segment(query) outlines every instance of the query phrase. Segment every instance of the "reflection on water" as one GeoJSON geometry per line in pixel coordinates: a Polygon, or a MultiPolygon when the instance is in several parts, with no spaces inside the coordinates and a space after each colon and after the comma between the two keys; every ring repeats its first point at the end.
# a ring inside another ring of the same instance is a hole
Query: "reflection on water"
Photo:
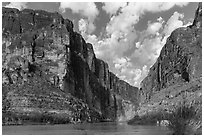
{"type": "Polygon", "coordinates": [[[79,124],[73,125],[75,124],[59,125],[36,125],[16,126],[4,126],[2,127],[2,131],[3,135],[8,134],[24,134],[31,135],[35,134],[40,135],[57,135],[69,135],[74,134],[81,135],[86,134],[93,135],[91,134],[100,135],[106,134],[109,135],[114,135],[129,134],[136,135],[134,134],[141,135],[156,135],[163,134],[163,135],[172,133],[165,127],[153,126],[129,125],[125,124],[127,123],[104,122],[102,123],[93,123],[79,124]]]}

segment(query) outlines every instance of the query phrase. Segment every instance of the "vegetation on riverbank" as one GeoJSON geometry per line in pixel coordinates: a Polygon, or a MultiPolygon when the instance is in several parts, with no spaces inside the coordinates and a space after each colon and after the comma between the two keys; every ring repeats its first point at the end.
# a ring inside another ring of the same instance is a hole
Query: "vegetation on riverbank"
{"type": "Polygon", "coordinates": [[[165,126],[159,122],[163,121],[168,122],[164,124],[172,131],[172,134],[176,135],[195,134],[202,134],[202,129],[200,121],[201,121],[199,116],[196,112],[201,110],[197,110],[192,106],[188,105],[184,102],[179,106],[175,107],[172,111],[172,112],[161,111],[148,113],[145,115],[140,116],[136,115],[134,118],[129,121],[128,120],[128,124],[135,125],[150,125],[165,126]]]}
{"type": "MultiPolygon", "coordinates": [[[[181,106],[176,109],[170,114],[169,115],[169,120],[168,118],[169,123],[168,128],[173,131],[173,134],[178,135],[190,134],[194,133],[193,128],[191,125],[191,122],[195,120],[195,121],[200,119],[197,117],[196,116],[196,111],[194,107],[189,105],[183,104],[181,106]]],[[[197,133],[194,134],[201,134],[201,128],[199,129],[197,133]]]]}
{"type": "Polygon", "coordinates": [[[2,114],[3,117],[2,122],[3,120],[2,125],[14,125],[31,124],[64,124],[71,123],[71,119],[65,115],[57,115],[53,113],[54,114],[44,113],[34,113],[30,115],[24,114],[16,114],[12,112],[7,112],[2,114]]]}
{"type": "Polygon", "coordinates": [[[145,125],[156,125],[157,123],[157,121],[161,121],[162,119],[166,119],[167,115],[166,112],[162,111],[158,112],[154,112],[148,113],[145,115],[139,116],[137,115],[132,119],[128,121],[128,124],[132,124],[136,125],[134,124],[145,125]]]}

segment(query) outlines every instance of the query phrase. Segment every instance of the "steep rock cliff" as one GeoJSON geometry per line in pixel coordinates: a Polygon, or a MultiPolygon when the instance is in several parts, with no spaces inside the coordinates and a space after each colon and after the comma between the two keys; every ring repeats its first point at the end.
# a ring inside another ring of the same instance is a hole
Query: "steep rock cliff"
{"type": "MultiPolygon", "coordinates": [[[[31,111],[36,111],[40,109],[39,113],[43,114],[45,113],[44,108],[47,114],[54,105],[53,111],[58,111],[57,107],[61,110],[69,110],[70,114],[77,115],[77,118],[70,118],[70,121],[91,121],[103,119],[117,120],[118,118],[125,117],[131,118],[134,114],[138,103],[138,89],[129,85],[125,82],[120,80],[112,73],[108,70],[108,64],[103,61],[96,58],[91,44],[85,42],[81,35],[73,31],[73,23],[67,19],[63,19],[61,15],[57,13],[51,13],[39,10],[35,10],[25,9],[21,11],[15,9],[3,8],[2,13],[2,30],[3,34],[2,47],[2,69],[3,97],[4,95],[3,103],[5,112],[8,111],[13,113],[17,112],[25,114],[31,111]],[[15,98],[19,98],[18,103],[14,103],[15,98]],[[83,108],[83,113],[78,110],[78,108],[83,108]],[[62,96],[59,100],[55,100],[58,96],[62,96]],[[71,104],[65,102],[70,99],[71,104]],[[44,102],[44,106],[41,106],[41,102],[44,102]],[[41,100],[39,96],[44,96],[41,100]],[[27,96],[30,92],[31,96],[27,96]],[[33,105],[35,101],[37,105],[33,105]],[[25,104],[21,106],[18,104],[25,104]],[[131,109],[132,113],[129,112],[131,109]]],[[[60,111],[55,114],[62,114],[60,111]]]]}
{"type": "Polygon", "coordinates": [[[140,104],[138,108],[136,117],[129,122],[132,123],[136,123],[143,117],[147,120],[149,117],[149,121],[156,122],[163,119],[168,119],[171,114],[176,111],[179,107],[184,106],[190,106],[195,112],[192,117],[193,118],[188,119],[186,126],[187,125],[189,129],[185,131],[185,134],[202,134],[202,69],[202,3],[199,3],[198,7],[195,14],[195,18],[193,24],[187,27],[179,28],[173,31],[161,51],[160,55],[157,60],[155,64],[151,67],[148,76],[141,82],[140,97],[140,104]]]}
{"type": "Polygon", "coordinates": [[[192,81],[202,76],[202,8],[200,3],[199,6],[197,10],[195,15],[195,19],[192,25],[187,27],[179,28],[173,31],[170,36],[167,40],[166,43],[162,49],[160,55],[157,60],[155,64],[151,67],[147,77],[141,82],[142,93],[143,97],[142,100],[147,101],[149,100],[154,93],[154,92],[168,87],[175,84],[175,83],[186,82],[192,81]]]}

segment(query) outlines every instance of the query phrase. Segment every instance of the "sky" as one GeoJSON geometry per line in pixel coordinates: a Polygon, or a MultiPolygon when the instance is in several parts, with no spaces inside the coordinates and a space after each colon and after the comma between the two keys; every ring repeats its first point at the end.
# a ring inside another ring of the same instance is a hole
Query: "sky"
{"type": "Polygon", "coordinates": [[[179,27],[184,27],[190,25],[194,18],[195,11],[197,7],[198,3],[178,2],[180,3],[173,2],[169,3],[163,2],[144,2],[146,3],[126,2],[10,2],[4,2],[1,6],[8,7],[17,8],[22,11],[24,8],[45,10],[51,12],[59,12],[63,17],[71,20],[74,24],[74,30],[81,34],[87,43],[92,43],[96,57],[106,61],[109,65],[109,69],[121,79],[134,86],[140,87],[140,83],[147,75],[150,68],[156,61],[162,48],[165,44],[166,40],[173,30],[179,27]]]}

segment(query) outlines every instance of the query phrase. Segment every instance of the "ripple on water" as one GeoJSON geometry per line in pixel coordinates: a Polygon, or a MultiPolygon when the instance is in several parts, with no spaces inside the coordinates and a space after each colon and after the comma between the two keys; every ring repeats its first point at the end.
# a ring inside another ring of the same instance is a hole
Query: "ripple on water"
{"type": "Polygon", "coordinates": [[[36,125],[16,126],[2,126],[2,134],[5,135],[18,135],[22,134],[27,135],[132,135],[161,135],[170,134],[171,132],[165,127],[141,125],[129,125],[125,123],[105,122],[101,122],[103,123],[93,123],[79,124],[73,125],[75,124],[59,125],[36,125]]]}

